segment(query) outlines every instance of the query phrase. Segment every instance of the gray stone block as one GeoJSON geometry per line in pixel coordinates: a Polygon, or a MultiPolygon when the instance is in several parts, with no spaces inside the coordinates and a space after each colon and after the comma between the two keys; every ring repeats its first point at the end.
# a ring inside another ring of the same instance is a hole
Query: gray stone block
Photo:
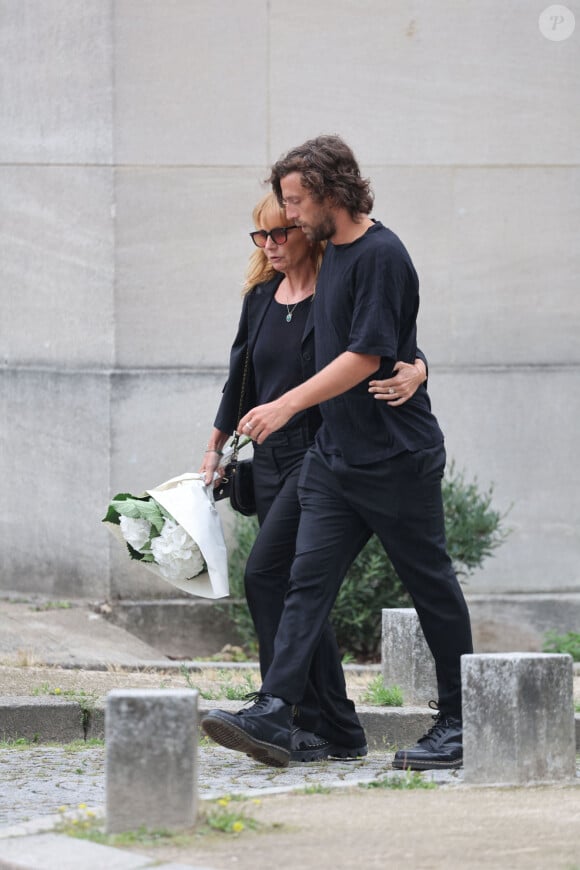
{"type": "Polygon", "coordinates": [[[170,3],[124,0],[114,4],[115,78],[114,126],[116,159],[120,163],[166,165],[260,165],[267,160],[267,142],[264,135],[269,117],[267,81],[270,66],[268,8],[264,3],[241,4],[235,0],[221,0],[218,14],[215,5],[188,0],[174,0],[170,3]],[[167,82],[179,82],[179,93],[167,98],[167,82]],[[252,111],[247,111],[247,99],[251,93],[252,111]]]}
{"type": "Polygon", "coordinates": [[[60,742],[65,743],[76,740],[82,740],[85,735],[82,711],[78,703],[52,697],[2,696],[0,700],[0,740],[14,740],[22,738],[36,742],[60,742]]]}
{"type": "Polygon", "coordinates": [[[0,544],[2,551],[1,587],[21,592],[35,590],[60,599],[67,596],[94,598],[108,594],[108,554],[102,543],[111,537],[100,522],[109,499],[109,409],[110,405],[109,380],[95,372],[36,370],[18,368],[0,371],[0,472],[2,480],[2,514],[4,519],[0,527],[0,544]]]}
{"type": "MultiPolygon", "coordinates": [[[[96,164],[110,162],[112,157],[113,45],[112,23],[113,5],[94,1],[71,4],[65,0],[43,0],[43,2],[5,2],[1,4],[2,26],[0,37],[0,161],[4,164],[16,163],[59,164],[96,164]]],[[[50,208],[46,199],[43,207],[50,208]]]]}
{"type": "MultiPolygon", "coordinates": [[[[580,120],[572,83],[577,81],[578,61],[575,38],[558,44],[559,52],[539,34],[536,18],[543,6],[508,7],[514,10],[513,26],[497,26],[506,7],[494,1],[460,9],[452,0],[410,6],[400,3],[387,7],[382,3],[365,4],[363,15],[359,3],[299,3],[290,8],[272,3],[270,41],[277,48],[271,55],[269,74],[273,95],[270,125],[270,151],[274,159],[287,148],[320,131],[334,130],[340,122],[340,131],[371,175],[375,165],[430,165],[505,166],[511,164],[578,164],[574,144],[580,137],[580,120]],[[382,112],[371,112],[360,96],[368,85],[365,67],[373,57],[373,83],[381,97],[382,112]],[[319,78],[313,95],[310,63],[315,59],[319,78]],[[299,59],[288,76],[288,57],[294,54],[299,43],[299,59]],[[349,57],[348,67],[336,65],[336,57],[349,57]],[[490,38],[493,42],[493,70],[489,68],[490,38]],[[320,52],[320,34],[325,33],[325,50],[320,52]],[[515,106],[525,106],[525,116],[514,110],[515,106]],[[391,123],[395,119],[404,119],[404,124],[391,123]],[[509,81],[509,88],[497,86],[509,81]],[[295,93],[304,95],[298,102],[295,93]]],[[[453,251],[453,264],[462,252],[453,251]]],[[[485,188],[480,199],[490,196],[485,188]]]]}
{"type": "Polygon", "coordinates": [[[137,829],[141,827],[179,829],[191,827],[195,822],[197,799],[196,772],[197,740],[197,692],[192,690],[135,690],[114,690],[107,695],[105,728],[106,752],[106,826],[108,832],[118,832],[137,829]]]}
{"type": "Polygon", "coordinates": [[[110,213],[114,196],[113,169],[105,167],[0,166],[0,186],[4,227],[10,226],[10,232],[2,235],[3,284],[1,292],[5,301],[10,300],[10,308],[0,322],[0,340],[4,365],[18,366],[89,367],[113,364],[115,351],[115,336],[111,325],[114,319],[114,228],[110,213]]]}
{"type": "MultiPolygon", "coordinates": [[[[253,227],[251,215],[254,204],[263,196],[264,190],[259,181],[264,172],[260,170],[233,170],[228,167],[210,168],[153,169],[121,167],[115,173],[115,191],[117,206],[115,275],[117,284],[123,290],[115,298],[115,332],[116,364],[122,368],[166,369],[170,367],[183,367],[209,374],[214,367],[226,367],[241,309],[241,284],[252,243],[247,234],[253,227]],[[212,221],[207,220],[208,209],[212,214],[212,221]]],[[[223,373],[211,404],[212,415],[216,411],[225,377],[223,373]]],[[[203,403],[196,398],[198,412],[203,403]]]]}
{"type": "Polygon", "coordinates": [[[433,711],[418,707],[406,707],[402,708],[361,706],[357,704],[357,713],[366,735],[369,751],[391,751],[413,745],[428,729],[433,723],[433,711]]]}
{"type": "Polygon", "coordinates": [[[571,780],[575,775],[575,732],[573,702],[573,663],[570,655],[525,653],[466,655],[462,657],[464,782],[486,784],[530,784],[571,780]]]}
{"type": "Polygon", "coordinates": [[[465,366],[460,373],[449,369],[431,370],[429,382],[429,393],[445,438],[449,458],[466,471],[467,481],[476,478],[482,490],[494,483],[492,507],[503,513],[508,512],[503,525],[511,530],[508,539],[465,582],[467,594],[560,593],[578,593],[578,518],[580,510],[580,463],[565,462],[577,448],[580,407],[577,365],[560,365],[555,357],[553,364],[540,359],[536,365],[509,365],[465,366]],[[546,398],[541,403],[529,403],[528,398],[532,391],[546,398]],[[498,384],[513,399],[505,404],[499,395],[498,384]],[[550,453],[551,444],[558,444],[558,450],[550,453]]]}
{"type": "Polygon", "coordinates": [[[425,640],[416,612],[413,608],[382,609],[382,672],[385,686],[399,686],[402,692],[404,705],[426,706],[430,700],[437,700],[438,694],[434,660],[425,640]]]}

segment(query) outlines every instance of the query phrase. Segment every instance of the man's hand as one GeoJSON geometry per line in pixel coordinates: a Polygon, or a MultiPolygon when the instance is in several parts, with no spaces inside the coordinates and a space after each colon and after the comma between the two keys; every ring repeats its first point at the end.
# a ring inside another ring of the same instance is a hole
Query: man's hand
{"type": "Polygon", "coordinates": [[[396,363],[393,370],[397,373],[392,378],[381,380],[373,380],[369,382],[369,392],[373,394],[375,399],[387,401],[390,406],[400,406],[413,396],[417,389],[426,379],[426,369],[422,359],[417,359],[413,365],[400,361],[396,363]]]}
{"type": "Polygon", "coordinates": [[[271,434],[284,426],[296,413],[342,394],[363,381],[379,368],[380,356],[368,355],[345,351],[316,374],[298,386],[290,390],[274,401],[254,408],[241,419],[238,425],[238,434],[250,437],[260,445],[271,434]]]}
{"type": "Polygon", "coordinates": [[[269,435],[286,425],[294,412],[286,408],[279,399],[272,402],[258,406],[249,411],[240,421],[238,427],[238,433],[249,437],[258,444],[262,444],[269,435]]]}

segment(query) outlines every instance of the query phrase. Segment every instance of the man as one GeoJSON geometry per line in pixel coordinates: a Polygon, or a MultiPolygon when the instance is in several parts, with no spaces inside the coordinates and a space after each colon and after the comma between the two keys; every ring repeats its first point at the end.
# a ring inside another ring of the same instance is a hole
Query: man
{"type": "Polygon", "coordinates": [[[321,136],[294,149],[273,166],[270,181],[290,223],[298,224],[310,240],[329,240],[314,300],[316,375],[273,402],[254,408],[240,420],[239,430],[261,443],[298,412],[318,404],[324,419],[313,446],[306,455],[299,480],[301,516],[289,589],[276,637],[274,658],[253,705],[233,714],[214,709],[202,721],[203,730],[216,741],[274,766],[285,766],[289,760],[292,707],[303,695],[311,658],[346,571],[368,538],[369,530],[377,534],[413,600],[436,665],[439,699],[435,724],[413,748],[396,752],[393,766],[403,769],[454,768],[462,764],[460,656],[473,651],[468,610],[446,550],[441,485],[445,462],[443,439],[424,386],[404,405],[392,408],[387,402],[369,402],[366,383],[369,377],[386,378],[397,360],[413,361],[416,353],[416,320],[419,302],[417,276],[407,250],[393,232],[369,217],[374,199],[350,148],[337,136],[321,136]]]}

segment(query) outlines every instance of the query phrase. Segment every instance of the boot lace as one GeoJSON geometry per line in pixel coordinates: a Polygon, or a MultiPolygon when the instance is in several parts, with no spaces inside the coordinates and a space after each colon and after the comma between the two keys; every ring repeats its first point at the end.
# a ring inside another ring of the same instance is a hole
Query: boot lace
{"type": "Polygon", "coordinates": [[[434,724],[429,729],[418,741],[418,744],[428,740],[432,737],[438,734],[442,730],[449,726],[448,716],[440,711],[437,702],[433,700],[428,703],[429,708],[438,711],[432,717],[434,724]]]}
{"type": "Polygon", "coordinates": [[[418,744],[428,740],[437,734],[440,729],[445,725],[446,717],[441,712],[436,701],[430,700],[428,705],[430,709],[438,711],[432,716],[434,723],[422,737],[418,740],[418,744]]]}
{"type": "Polygon", "coordinates": [[[268,702],[269,694],[257,691],[255,692],[250,692],[244,696],[244,701],[246,702],[246,706],[239,711],[241,713],[245,712],[251,708],[248,705],[253,702],[251,709],[262,708],[266,706],[268,702]]]}

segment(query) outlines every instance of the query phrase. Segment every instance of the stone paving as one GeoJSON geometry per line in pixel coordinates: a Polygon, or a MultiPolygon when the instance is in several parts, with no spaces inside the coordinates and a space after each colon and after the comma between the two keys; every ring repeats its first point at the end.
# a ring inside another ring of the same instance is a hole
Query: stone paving
{"type": "Polygon", "coordinates": [[[249,846],[230,845],[229,837],[164,848],[135,847],[123,850],[69,837],[58,832],[65,808],[68,818],[87,819],[86,810],[93,811],[98,820],[104,818],[105,786],[105,749],[103,745],[75,746],[51,745],[0,749],[0,866],[29,870],[102,870],[103,866],[118,870],[210,870],[229,868],[233,863],[242,870],[271,866],[271,848],[277,848],[284,859],[277,862],[283,870],[302,865],[307,870],[358,866],[364,850],[363,866],[379,869],[384,866],[384,815],[395,823],[389,834],[389,852],[393,866],[426,867],[441,870],[450,866],[476,870],[510,866],[517,870],[569,870],[580,866],[574,832],[577,828],[576,795],[580,795],[580,765],[575,788],[513,789],[474,789],[464,784],[462,771],[429,771],[420,776],[441,786],[438,800],[425,801],[430,791],[357,790],[356,800],[346,787],[378,780],[403,778],[408,775],[391,769],[392,753],[377,750],[362,760],[295,764],[284,770],[261,766],[246,756],[225,749],[203,739],[199,747],[198,789],[201,800],[241,794],[256,798],[274,794],[273,800],[260,802],[263,813],[272,815],[270,839],[248,840],[249,846]],[[513,818],[499,838],[506,863],[498,863],[496,829],[511,812],[513,818]],[[420,812],[426,840],[417,840],[407,825],[420,812]],[[540,837],[546,848],[535,843],[539,814],[548,821],[540,837]],[[324,815],[324,825],[309,822],[324,815]],[[442,835],[442,854],[435,855],[442,835]],[[449,819],[459,819],[450,832],[449,819]]]}
{"type": "MultiPolygon", "coordinates": [[[[103,810],[105,801],[105,749],[101,745],[82,748],[44,745],[30,748],[8,748],[0,751],[0,827],[16,825],[46,816],[55,816],[64,809],[75,810],[82,804],[94,809],[103,810]]],[[[391,769],[392,754],[381,752],[370,753],[365,759],[354,761],[332,761],[307,764],[293,764],[287,769],[272,768],[260,765],[243,755],[203,741],[199,748],[198,790],[201,800],[232,794],[261,794],[307,788],[347,786],[391,776],[400,777],[405,775],[391,769]]],[[[460,783],[462,772],[437,771],[423,775],[440,783],[460,783]]]]}

